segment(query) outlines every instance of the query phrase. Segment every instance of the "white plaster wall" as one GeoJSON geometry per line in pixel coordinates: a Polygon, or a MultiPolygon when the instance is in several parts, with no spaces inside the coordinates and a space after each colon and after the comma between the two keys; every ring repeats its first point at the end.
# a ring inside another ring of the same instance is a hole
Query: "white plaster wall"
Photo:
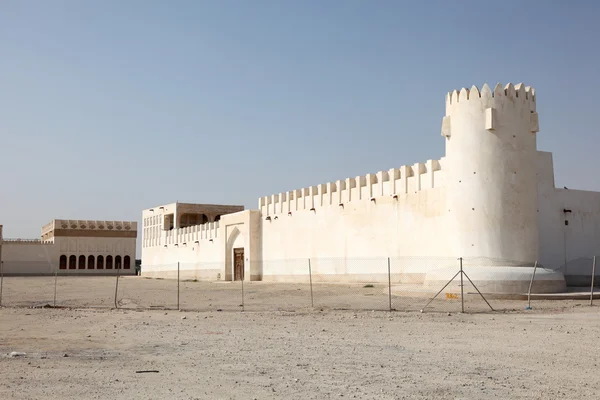
{"type": "Polygon", "coordinates": [[[53,274],[58,265],[58,261],[56,247],[50,244],[30,244],[16,243],[8,241],[3,243],[2,248],[2,257],[4,272],[5,275],[24,275],[53,274]]]}
{"type": "Polygon", "coordinates": [[[538,184],[540,219],[539,227],[540,243],[540,261],[546,267],[564,272],[568,285],[588,285],[591,279],[592,256],[600,256],[600,193],[570,189],[559,189],[554,187],[552,153],[539,152],[538,156],[539,164],[538,184]],[[564,209],[572,211],[565,214],[564,209]],[[565,225],[567,219],[569,224],[565,225]]]}
{"type": "MultiPolygon", "coordinates": [[[[345,279],[359,279],[369,276],[387,275],[386,257],[418,256],[429,259],[430,269],[439,267],[436,257],[447,255],[451,250],[447,245],[446,235],[445,188],[435,188],[399,195],[397,199],[390,196],[376,196],[373,202],[366,196],[361,200],[353,200],[341,206],[337,204],[315,207],[314,211],[306,210],[292,211],[291,216],[286,212],[270,216],[271,220],[262,219],[263,280],[295,280],[294,275],[308,275],[307,263],[308,257],[313,259],[312,271],[316,278],[330,281],[335,274],[346,274],[345,279]]],[[[419,267],[414,270],[407,264],[403,272],[424,273],[422,260],[415,260],[419,267]]]]}

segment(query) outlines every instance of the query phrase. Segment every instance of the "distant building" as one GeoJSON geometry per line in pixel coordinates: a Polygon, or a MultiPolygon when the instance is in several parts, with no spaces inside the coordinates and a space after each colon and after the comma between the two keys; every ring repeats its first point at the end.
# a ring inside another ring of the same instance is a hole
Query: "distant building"
{"type": "Polygon", "coordinates": [[[137,230],[137,223],[132,221],[55,220],[42,227],[41,239],[1,239],[0,255],[5,275],[47,275],[54,274],[57,269],[59,274],[79,275],[100,275],[115,274],[118,267],[122,274],[135,274],[135,265],[137,230]]]}

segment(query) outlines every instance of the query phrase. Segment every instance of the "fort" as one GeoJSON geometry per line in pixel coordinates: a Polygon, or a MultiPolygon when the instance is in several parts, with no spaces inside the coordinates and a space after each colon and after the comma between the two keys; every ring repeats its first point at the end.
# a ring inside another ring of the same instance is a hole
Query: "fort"
{"type": "Polygon", "coordinates": [[[445,156],[439,159],[383,170],[378,172],[261,197],[256,210],[240,210],[233,206],[223,206],[218,219],[209,220],[201,204],[186,218],[203,222],[196,225],[171,224],[172,216],[194,205],[175,203],[143,211],[142,275],[172,278],[178,265],[184,277],[211,280],[305,281],[308,271],[301,260],[311,259],[313,272],[321,281],[354,281],[380,274],[386,279],[383,268],[373,269],[373,263],[355,261],[390,257],[394,283],[438,284],[456,268],[456,258],[465,258],[472,279],[488,292],[509,293],[526,291],[535,262],[541,267],[536,274],[537,292],[560,292],[566,290],[566,281],[580,277],[582,261],[600,253],[600,193],[555,188],[552,153],[537,150],[538,119],[535,89],[521,84],[496,85],[493,90],[486,84],[480,88],[455,90],[447,94],[440,132],[446,148],[445,156]]]}

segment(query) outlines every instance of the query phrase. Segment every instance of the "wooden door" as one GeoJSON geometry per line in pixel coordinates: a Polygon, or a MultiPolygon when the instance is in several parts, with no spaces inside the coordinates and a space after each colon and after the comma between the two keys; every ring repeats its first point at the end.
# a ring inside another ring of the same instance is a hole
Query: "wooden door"
{"type": "Polygon", "coordinates": [[[243,280],[244,274],[244,248],[235,248],[234,251],[234,279],[235,281],[239,280],[243,280]]]}

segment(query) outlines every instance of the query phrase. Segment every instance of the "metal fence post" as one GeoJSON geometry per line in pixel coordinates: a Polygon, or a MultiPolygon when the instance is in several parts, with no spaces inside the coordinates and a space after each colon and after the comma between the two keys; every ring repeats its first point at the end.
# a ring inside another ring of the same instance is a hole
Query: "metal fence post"
{"type": "Polygon", "coordinates": [[[594,284],[595,278],[596,256],[593,257],[593,258],[592,272],[591,281],[590,303],[590,306],[594,305],[593,304],[594,284]]]}
{"type": "Polygon", "coordinates": [[[115,288],[114,305],[117,310],[118,308],[118,300],[117,302],[118,294],[118,290],[119,276],[119,272],[120,266],[117,262],[116,267],[116,284],[115,288]]]}
{"type": "Polygon", "coordinates": [[[55,270],[54,289],[54,293],[53,306],[56,307],[57,291],[57,281],[59,265],[56,266],[55,270]]]}
{"type": "Polygon", "coordinates": [[[309,275],[310,289],[311,303],[311,307],[314,307],[313,287],[312,282],[312,276],[311,261],[309,257],[308,261],[309,275]]]}
{"type": "Polygon", "coordinates": [[[536,272],[537,268],[537,261],[536,259],[534,266],[534,270],[531,278],[530,283],[528,290],[528,306],[525,308],[528,310],[532,309],[531,308],[531,292],[532,286],[536,272]]]}
{"type": "Polygon", "coordinates": [[[3,265],[4,261],[0,261],[0,308],[2,305],[2,301],[3,283],[3,279],[4,275],[3,270],[3,265]]]}
{"type": "Polygon", "coordinates": [[[461,257],[459,258],[460,262],[460,280],[461,300],[461,312],[464,313],[464,296],[463,273],[463,258],[461,257]]]}
{"type": "Polygon", "coordinates": [[[389,256],[387,260],[388,276],[388,293],[389,307],[389,311],[392,311],[392,301],[391,282],[391,274],[390,259],[389,256]]]}
{"type": "Polygon", "coordinates": [[[178,262],[177,265],[177,309],[180,310],[180,262],[178,262]]]}
{"type": "Polygon", "coordinates": [[[245,271],[242,268],[241,279],[241,286],[242,304],[242,312],[246,311],[245,310],[244,295],[244,274],[245,271]]]}

